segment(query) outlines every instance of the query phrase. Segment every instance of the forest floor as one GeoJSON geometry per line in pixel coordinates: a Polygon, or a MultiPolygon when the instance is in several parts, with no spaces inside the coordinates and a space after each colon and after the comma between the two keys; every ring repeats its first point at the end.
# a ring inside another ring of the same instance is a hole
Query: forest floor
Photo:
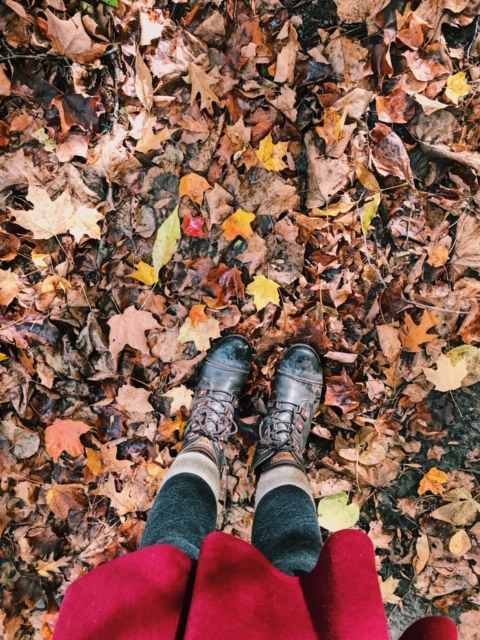
{"type": "Polygon", "coordinates": [[[151,504],[180,446],[199,368],[209,348],[221,336],[239,332],[253,342],[256,360],[238,410],[239,433],[230,442],[218,522],[228,533],[250,539],[254,490],[249,473],[258,426],[264,414],[276,367],[286,347],[298,341],[313,345],[323,357],[326,386],[306,452],[308,471],[324,534],[350,524],[366,531],[374,544],[381,589],[394,640],[414,619],[425,614],[446,614],[459,623],[461,640],[479,640],[480,461],[480,217],[478,213],[480,161],[480,15],[476,0],[423,0],[413,3],[378,0],[284,0],[154,2],[150,0],[5,0],[0,6],[0,462],[2,472],[0,511],[0,636],[7,640],[50,639],[66,587],[88,570],[137,548],[151,504]]]}

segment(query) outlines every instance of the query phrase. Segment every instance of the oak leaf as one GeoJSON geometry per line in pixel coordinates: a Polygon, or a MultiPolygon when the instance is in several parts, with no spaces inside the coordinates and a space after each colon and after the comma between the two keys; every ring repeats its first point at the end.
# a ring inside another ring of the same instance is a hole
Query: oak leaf
{"type": "Polygon", "coordinates": [[[112,316],[108,321],[110,328],[109,349],[114,359],[115,359],[125,346],[128,345],[146,355],[150,355],[145,332],[161,327],[150,312],[138,310],[132,305],[126,309],[123,313],[112,316]]]}
{"type": "Polygon", "coordinates": [[[253,230],[251,227],[251,223],[255,218],[255,214],[251,212],[248,212],[240,208],[235,211],[236,212],[224,221],[223,226],[225,236],[228,241],[232,240],[239,235],[245,239],[253,234],[253,230]]]}
{"type": "Polygon", "coordinates": [[[399,332],[399,337],[404,350],[415,353],[423,351],[419,345],[435,340],[438,336],[435,334],[426,333],[438,323],[437,317],[431,312],[424,309],[421,320],[418,326],[407,312],[405,315],[406,332],[399,332]]]}
{"type": "Polygon", "coordinates": [[[198,94],[200,94],[200,109],[206,109],[208,113],[213,114],[213,103],[221,104],[220,100],[211,87],[217,84],[218,80],[210,77],[201,67],[192,62],[189,65],[189,71],[188,78],[192,86],[191,97],[191,105],[195,103],[198,94]]]}
{"type": "Polygon", "coordinates": [[[253,280],[247,287],[246,292],[249,294],[254,296],[254,301],[257,311],[259,311],[266,307],[270,302],[276,305],[280,305],[280,301],[278,289],[281,286],[272,280],[261,275],[259,276],[255,276],[253,280]]]}
{"type": "Polygon", "coordinates": [[[445,472],[433,466],[422,478],[418,490],[418,495],[422,495],[428,491],[434,494],[439,495],[445,492],[445,487],[442,486],[449,481],[449,477],[445,472]]]}
{"type": "Polygon", "coordinates": [[[461,388],[463,379],[469,374],[465,360],[460,360],[457,364],[453,365],[451,360],[444,354],[441,354],[439,358],[435,363],[437,369],[429,368],[423,368],[423,372],[428,381],[433,383],[436,390],[446,392],[461,388]]]}
{"type": "Polygon", "coordinates": [[[178,205],[163,223],[158,230],[152,253],[152,260],[153,266],[157,273],[164,266],[170,261],[177,249],[178,243],[181,237],[180,220],[178,214],[178,205]]]}
{"type": "Polygon", "coordinates": [[[287,152],[289,142],[279,142],[274,145],[271,133],[261,140],[259,145],[259,149],[255,151],[258,159],[261,163],[263,167],[269,171],[280,171],[287,168],[289,166],[284,162],[283,158],[287,152]]]}
{"type": "Polygon", "coordinates": [[[191,173],[184,176],[180,179],[179,192],[180,197],[185,195],[189,196],[192,201],[202,206],[205,191],[211,189],[212,187],[204,177],[196,173],[191,173]]]}
{"type": "Polygon", "coordinates": [[[48,455],[57,460],[64,451],[74,457],[84,454],[84,448],[79,437],[91,429],[91,427],[81,421],[56,419],[45,431],[45,447],[48,455]]]}

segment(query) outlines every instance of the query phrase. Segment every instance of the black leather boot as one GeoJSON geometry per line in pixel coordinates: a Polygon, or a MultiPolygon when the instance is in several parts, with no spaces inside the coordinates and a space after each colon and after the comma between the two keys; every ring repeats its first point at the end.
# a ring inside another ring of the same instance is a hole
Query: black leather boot
{"type": "Polygon", "coordinates": [[[310,430],[313,417],[319,405],[323,384],[322,366],[319,356],[312,347],[302,344],[297,344],[290,347],[285,353],[277,370],[272,397],[268,404],[267,413],[259,428],[259,439],[252,466],[252,471],[258,473],[282,464],[290,464],[304,470],[304,461],[303,456],[310,430]]]}
{"type": "Polygon", "coordinates": [[[238,430],[234,420],[234,412],[238,404],[238,397],[247,379],[252,363],[252,349],[247,339],[239,335],[231,335],[220,340],[209,352],[203,364],[194,396],[191,413],[185,430],[184,441],[181,453],[188,451],[198,451],[210,457],[217,465],[220,471],[225,463],[225,448],[228,438],[238,430]]]}

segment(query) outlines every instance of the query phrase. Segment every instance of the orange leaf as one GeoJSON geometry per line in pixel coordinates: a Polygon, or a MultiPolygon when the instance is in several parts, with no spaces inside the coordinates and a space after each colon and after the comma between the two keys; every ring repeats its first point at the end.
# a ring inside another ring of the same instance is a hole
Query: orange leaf
{"type": "Polygon", "coordinates": [[[189,313],[189,317],[193,326],[197,325],[200,322],[204,322],[208,320],[208,318],[205,313],[205,309],[206,305],[200,304],[195,304],[191,309],[189,313]]]}
{"type": "Polygon", "coordinates": [[[202,206],[205,191],[212,188],[206,179],[202,176],[196,173],[190,173],[181,178],[179,186],[179,195],[181,196],[188,195],[192,201],[202,206]]]}
{"type": "Polygon", "coordinates": [[[438,323],[438,320],[434,313],[424,309],[420,324],[417,326],[411,317],[407,312],[405,315],[406,332],[400,332],[399,336],[403,349],[410,352],[417,353],[423,351],[420,347],[421,344],[435,340],[438,336],[435,334],[429,334],[426,332],[438,323]]]}
{"type": "Polygon", "coordinates": [[[237,209],[237,211],[228,218],[227,218],[223,224],[224,231],[226,239],[230,241],[239,236],[247,238],[254,233],[251,227],[251,223],[255,218],[255,214],[245,211],[242,209],[237,209]]]}
{"type": "Polygon", "coordinates": [[[447,474],[435,467],[432,467],[421,480],[418,490],[418,494],[422,495],[428,491],[437,495],[444,493],[445,489],[442,485],[446,483],[449,479],[447,474]]]}
{"type": "Polygon", "coordinates": [[[53,424],[47,427],[45,431],[45,447],[48,454],[53,458],[57,460],[64,451],[75,457],[84,454],[84,447],[80,441],[80,436],[90,430],[91,427],[81,421],[56,419],[53,424]]]}

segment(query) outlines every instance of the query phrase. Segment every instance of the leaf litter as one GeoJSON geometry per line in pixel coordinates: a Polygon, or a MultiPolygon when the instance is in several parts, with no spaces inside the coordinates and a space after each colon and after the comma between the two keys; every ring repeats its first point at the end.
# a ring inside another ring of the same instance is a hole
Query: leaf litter
{"type": "Polygon", "coordinates": [[[288,2],[229,3],[179,3],[172,12],[167,2],[71,2],[33,0],[27,7],[11,1],[1,6],[0,59],[0,263],[0,454],[5,498],[0,509],[2,541],[2,638],[50,637],[67,584],[86,571],[138,546],[148,509],[179,447],[192,399],[196,372],[213,340],[236,331],[251,339],[258,358],[241,402],[238,437],[227,447],[228,469],[218,522],[234,535],[250,539],[253,489],[248,473],[254,439],[278,362],[286,346],[298,340],[315,346],[324,356],[326,391],[305,455],[321,524],[329,530],[360,525],[374,541],[383,596],[393,621],[414,593],[437,612],[456,616],[464,639],[476,632],[479,541],[478,450],[452,415],[459,403],[478,436],[474,386],[480,381],[479,236],[480,113],[478,11],[474,3],[425,0],[395,8],[381,0],[327,3],[320,20],[288,2]]]}

